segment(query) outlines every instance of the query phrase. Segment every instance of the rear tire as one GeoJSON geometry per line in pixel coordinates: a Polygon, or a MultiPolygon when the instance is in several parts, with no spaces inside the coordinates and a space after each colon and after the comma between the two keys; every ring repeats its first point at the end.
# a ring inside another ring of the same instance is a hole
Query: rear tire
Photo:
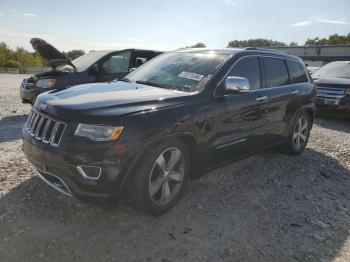
{"type": "Polygon", "coordinates": [[[190,165],[188,151],[184,143],[179,140],[162,141],[162,143],[147,150],[137,166],[134,174],[129,182],[127,196],[130,204],[134,207],[141,211],[151,215],[160,215],[170,210],[177,202],[183,193],[189,176],[190,165]]]}
{"type": "Polygon", "coordinates": [[[307,145],[309,139],[311,128],[311,120],[309,115],[305,112],[304,112],[299,115],[298,116],[293,124],[291,132],[282,148],[282,152],[293,155],[298,155],[302,153],[307,145]]]}

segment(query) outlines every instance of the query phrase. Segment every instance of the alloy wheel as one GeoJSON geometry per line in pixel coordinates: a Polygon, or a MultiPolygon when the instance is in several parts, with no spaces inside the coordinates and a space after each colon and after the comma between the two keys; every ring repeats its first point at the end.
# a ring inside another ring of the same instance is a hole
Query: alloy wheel
{"type": "Polygon", "coordinates": [[[293,144],[296,149],[299,150],[305,146],[307,142],[309,130],[309,126],[308,121],[306,117],[301,116],[298,120],[295,127],[293,134],[293,144]]]}
{"type": "Polygon", "coordinates": [[[155,204],[163,206],[167,204],[175,198],[181,187],[184,179],[185,171],[185,162],[184,157],[181,151],[177,148],[172,147],[167,149],[160,154],[156,160],[153,166],[150,177],[149,182],[149,193],[152,200],[155,204]]]}

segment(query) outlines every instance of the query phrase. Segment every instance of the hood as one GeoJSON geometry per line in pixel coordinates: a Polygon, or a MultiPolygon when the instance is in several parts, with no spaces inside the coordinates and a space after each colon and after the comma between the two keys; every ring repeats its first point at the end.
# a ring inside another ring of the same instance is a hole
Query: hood
{"type": "Polygon", "coordinates": [[[63,120],[73,118],[85,116],[105,117],[112,116],[120,116],[128,114],[158,109],[164,107],[174,106],[183,103],[180,99],[193,95],[192,93],[167,89],[127,82],[116,81],[108,83],[96,83],[80,85],[57,92],[53,91],[41,94],[37,99],[36,106],[39,110],[44,111],[53,116],[63,120]]]}
{"type": "Polygon", "coordinates": [[[39,38],[31,38],[30,42],[34,50],[38,52],[43,58],[47,60],[51,67],[54,69],[58,66],[71,65],[76,71],[76,68],[74,64],[62,53],[50,44],[43,40],[39,38]]]}
{"type": "Polygon", "coordinates": [[[321,77],[319,78],[315,77],[314,80],[316,86],[320,86],[335,87],[350,88],[350,78],[332,77],[321,77]]]}

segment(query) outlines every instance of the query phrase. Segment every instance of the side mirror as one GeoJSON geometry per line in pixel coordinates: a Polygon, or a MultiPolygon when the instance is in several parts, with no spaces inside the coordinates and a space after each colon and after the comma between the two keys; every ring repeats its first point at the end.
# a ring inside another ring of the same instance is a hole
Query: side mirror
{"type": "Polygon", "coordinates": [[[226,92],[227,93],[245,93],[250,91],[250,88],[248,79],[240,77],[227,77],[225,82],[224,89],[226,92]]]}
{"type": "Polygon", "coordinates": [[[129,69],[129,73],[135,70],[137,68],[134,67],[129,69]]]}
{"type": "Polygon", "coordinates": [[[92,70],[91,71],[95,73],[99,73],[100,71],[100,66],[98,64],[94,64],[91,68],[92,70]]]}

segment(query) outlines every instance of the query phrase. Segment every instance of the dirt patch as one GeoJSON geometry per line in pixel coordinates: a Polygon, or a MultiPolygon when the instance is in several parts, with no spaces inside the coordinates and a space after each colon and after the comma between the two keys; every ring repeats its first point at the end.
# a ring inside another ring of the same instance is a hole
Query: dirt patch
{"type": "Polygon", "coordinates": [[[198,180],[190,181],[187,192],[175,208],[161,217],[149,217],[126,206],[123,201],[107,210],[86,204],[75,202],[53,191],[37,178],[32,176],[30,168],[21,150],[20,130],[31,106],[22,104],[18,95],[18,87],[24,75],[0,75],[0,261],[334,261],[350,261],[350,122],[327,119],[316,119],[307,150],[300,156],[292,157],[270,150],[215,170],[198,180]]]}

